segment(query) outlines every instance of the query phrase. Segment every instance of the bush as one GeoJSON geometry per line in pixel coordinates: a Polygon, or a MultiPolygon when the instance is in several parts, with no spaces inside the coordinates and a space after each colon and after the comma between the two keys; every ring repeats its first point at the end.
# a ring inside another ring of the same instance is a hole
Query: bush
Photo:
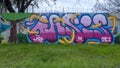
{"type": "Polygon", "coordinates": [[[22,33],[18,33],[17,36],[19,44],[20,43],[27,43],[28,41],[26,35],[22,33]]]}
{"type": "Polygon", "coordinates": [[[120,34],[118,34],[115,38],[115,43],[120,44],[120,34]]]}
{"type": "Polygon", "coordinates": [[[1,43],[3,39],[3,36],[0,32],[0,43],[1,43]]]}

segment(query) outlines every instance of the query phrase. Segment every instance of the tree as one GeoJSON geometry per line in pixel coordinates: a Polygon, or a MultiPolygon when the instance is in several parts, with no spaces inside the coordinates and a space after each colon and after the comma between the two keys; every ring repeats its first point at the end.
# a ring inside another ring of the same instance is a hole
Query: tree
{"type": "MultiPolygon", "coordinates": [[[[47,0],[3,0],[2,2],[4,3],[5,7],[9,13],[24,13],[26,10],[31,4],[34,5],[38,6],[38,1],[42,2],[40,4],[43,2],[49,3],[49,1],[47,0]]],[[[16,35],[17,33],[16,26],[17,28],[16,24],[23,19],[24,19],[24,17],[19,19],[14,20],[10,20],[10,25],[11,23],[12,27],[10,30],[10,39],[9,37],[10,42],[16,42],[17,40],[17,36],[16,35]]],[[[19,14],[15,15],[17,16],[19,16],[19,14]]],[[[53,0],[54,2],[57,0],[53,0]]],[[[4,16],[5,18],[6,20],[6,16],[4,16]]],[[[12,17],[15,18],[15,17],[16,16],[12,17]]],[[[13,16],[13,15],[12,14],[12,16],[13,16]]],[[[20,17],[18,17],[18,18],[19,18],[20,17]]]]}
{"type": "Polygon", "coordinates": [[[2,13],[5,9],[3,1],[4,0],[0,0],[0,13],[2,13]]]}
{"type": "Polygon", "coordinates": [[[116,13],[120,13],[120,1],[118,0],[105,0],[104,3],[100,3],[100,2],[101,1],[97,0],[95,7],[95,11],[102,11],[111,13],[112,12],[116,13]]]}

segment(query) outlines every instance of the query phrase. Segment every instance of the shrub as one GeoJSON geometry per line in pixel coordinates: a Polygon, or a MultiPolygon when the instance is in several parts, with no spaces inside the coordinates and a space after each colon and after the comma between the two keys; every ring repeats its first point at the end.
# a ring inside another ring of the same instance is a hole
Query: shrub
{"type": "Polygon", "coordinates": [[[17,36],[19,44],[20,43],[27,43],[28,41],[26,35],[22,33],[18,33],[17,36]]]}
{"type": "Polygon", "coordinates": [[[120,44],[120,34],[118,34],[115,38],[115,43],[120,44]]]}

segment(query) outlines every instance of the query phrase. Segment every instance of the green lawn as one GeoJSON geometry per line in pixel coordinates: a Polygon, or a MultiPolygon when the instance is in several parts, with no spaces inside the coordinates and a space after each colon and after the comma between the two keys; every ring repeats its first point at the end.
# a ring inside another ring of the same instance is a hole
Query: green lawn
{"type": "Polygon", "coordinates": [[[54,44],[48,44],[50,45],[44,44],[6,44],[4,45],[0,45],[0,68],[120,68],[120,46],[118,45],[102,45],[104,44],[98,45],[82,45],[78,44],[74,45],[70,45],[54,44]]]}

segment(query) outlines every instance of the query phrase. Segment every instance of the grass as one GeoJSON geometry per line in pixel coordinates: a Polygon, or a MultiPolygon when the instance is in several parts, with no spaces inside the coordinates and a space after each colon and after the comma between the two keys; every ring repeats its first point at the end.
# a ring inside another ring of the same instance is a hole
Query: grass
{"type": "Polygon", "coordinates": [[[71,45],[53,44],[48,44],[50,45],[44,44],[2,44],[4,45],[0,45],[0,68],[120,68],[120,46],[118,45],[99,45],[80,45],[82,44],[71,45]]]}

